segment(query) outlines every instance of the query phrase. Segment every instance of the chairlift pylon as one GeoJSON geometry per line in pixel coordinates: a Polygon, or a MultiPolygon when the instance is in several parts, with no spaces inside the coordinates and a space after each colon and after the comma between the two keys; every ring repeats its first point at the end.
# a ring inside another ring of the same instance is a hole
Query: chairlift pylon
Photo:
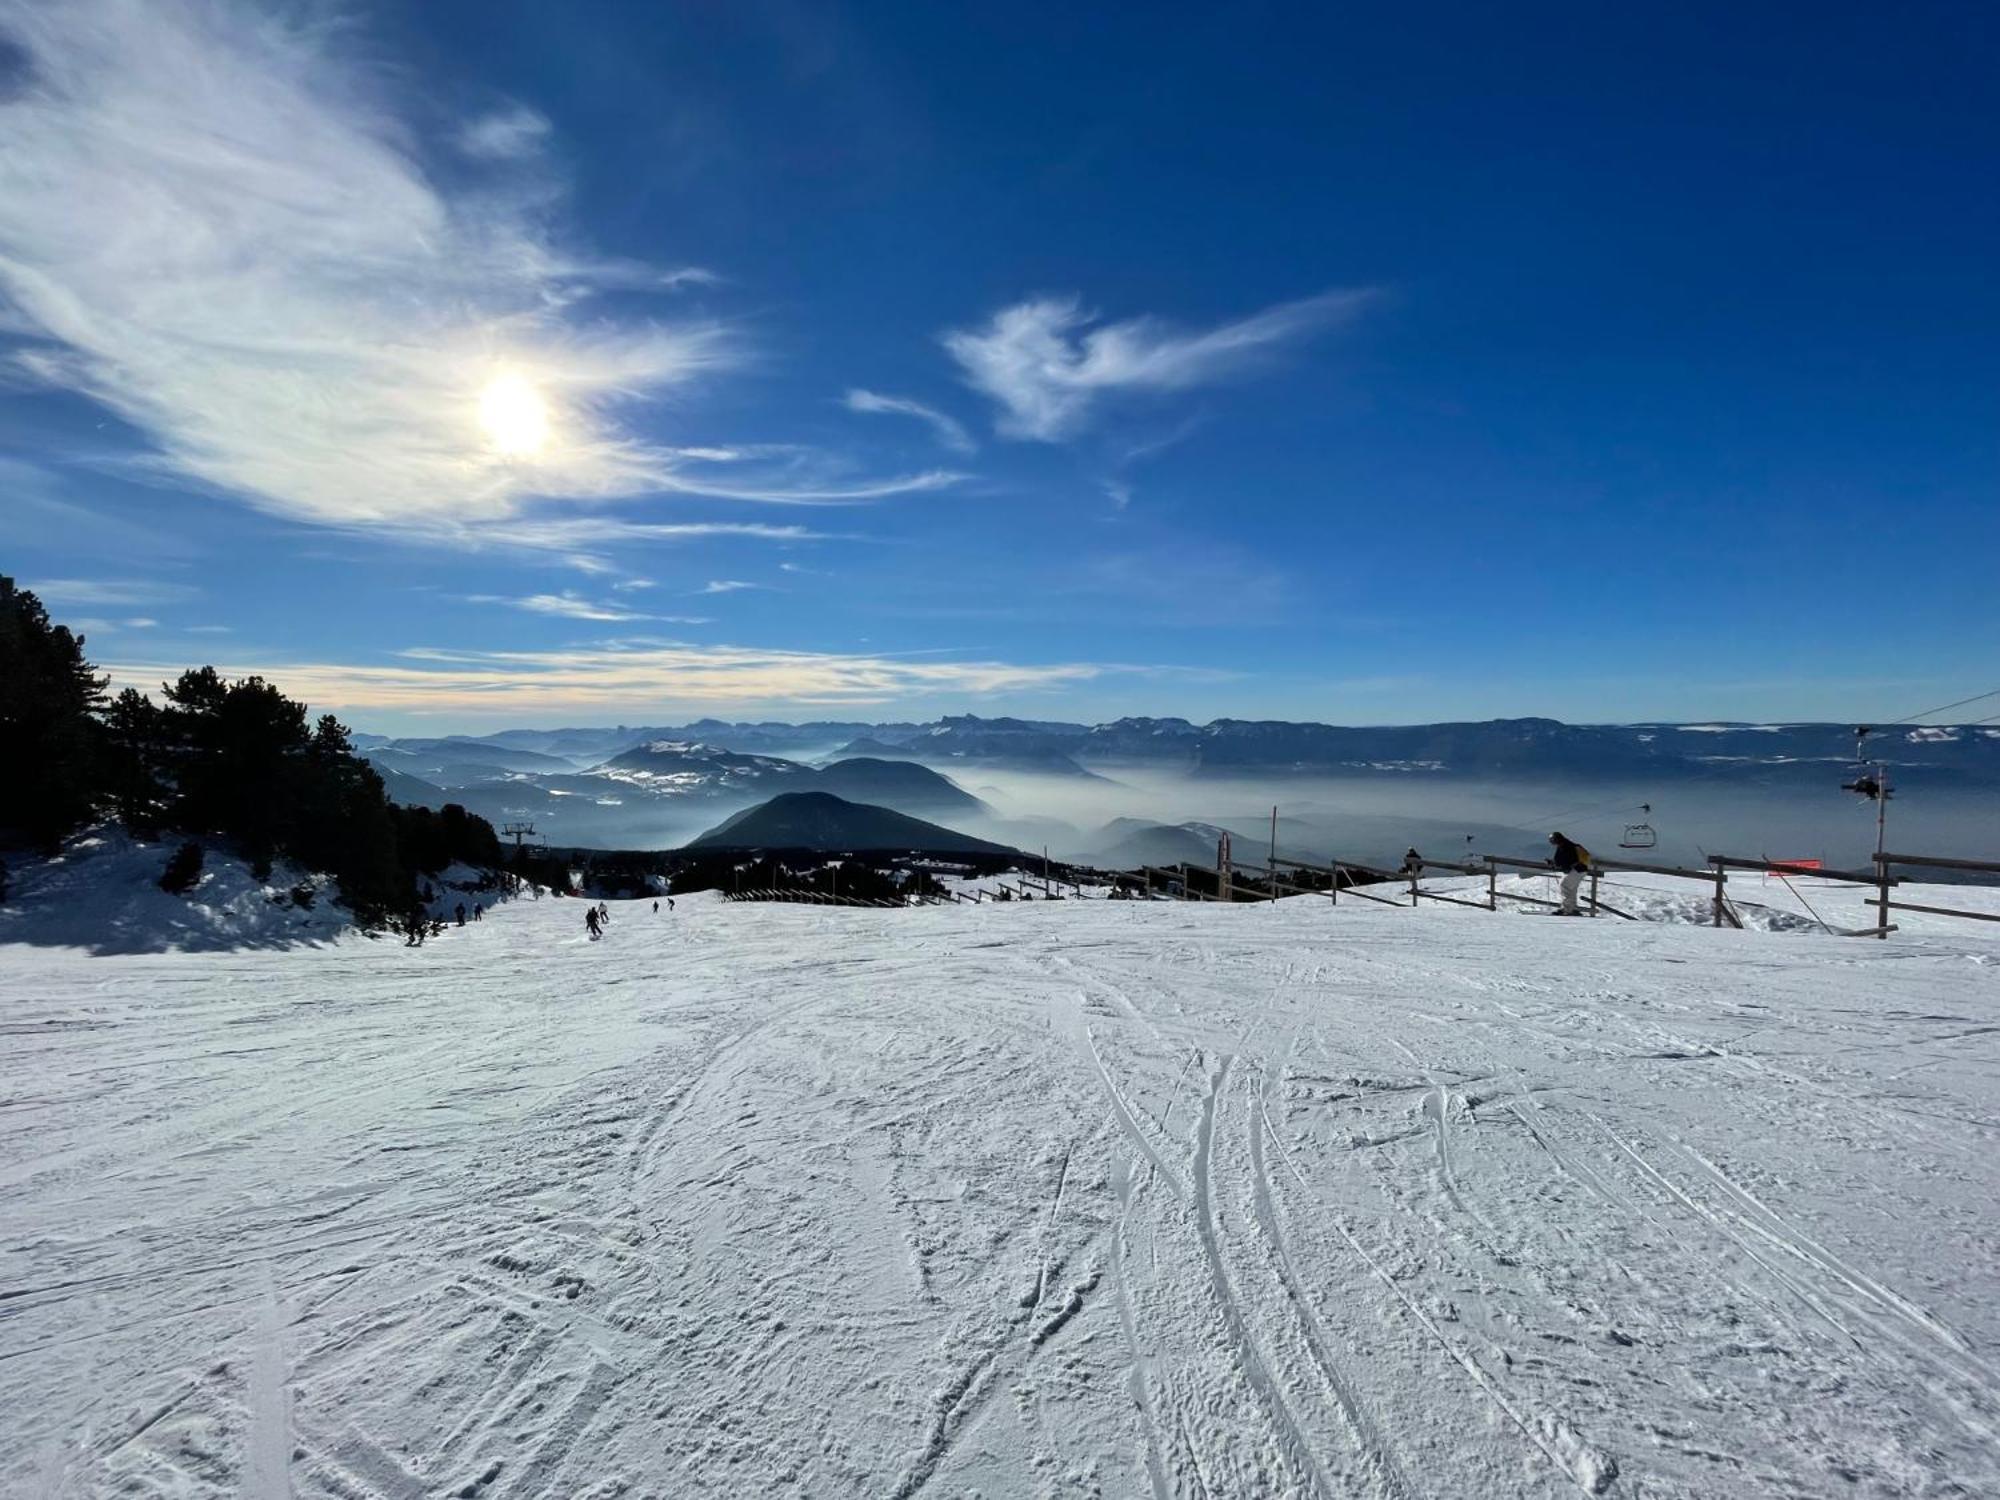
{"type": "MultiPolygon", "coordinates": [[[[1657,846],[1657,832],[1648,821],[1624,825],[1619,847],[1624,849],[1637,850],[1651,849],[1657,846]]],[[[1649,817],[1652,810],[1650,804],[1642,804],[1639,809],[1641,813],[1649,817]]]]}

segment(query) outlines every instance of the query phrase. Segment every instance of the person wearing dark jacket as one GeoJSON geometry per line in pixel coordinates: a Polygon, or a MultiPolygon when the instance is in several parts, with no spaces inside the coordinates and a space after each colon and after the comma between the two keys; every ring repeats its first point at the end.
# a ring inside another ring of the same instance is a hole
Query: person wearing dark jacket
{"type": "Polygon", "coordinates": [[[1585,849],[1559,832],[1552,832],[1548,839],[1552,847],[1551,864],[1562,874],[1560,915],[1574,916],[1581,915],[1577,902],[1578,893],[1585,873],[1589,865],[1589,855],[1585,849]]]}

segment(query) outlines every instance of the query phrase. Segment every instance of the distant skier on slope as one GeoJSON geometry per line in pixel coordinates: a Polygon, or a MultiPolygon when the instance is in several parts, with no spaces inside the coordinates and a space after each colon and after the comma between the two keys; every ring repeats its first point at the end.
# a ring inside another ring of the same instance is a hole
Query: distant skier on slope
{"type": "Polygon", "coordinates": [[[1581,916],[1576,900],[1585,873],[1590,865],[1590,856],[1587,850],[1558,831],[1550,834],[1549,839],[1552,849],[1551,864],[1562,873],[1561,888],[1561,903],[1556,914],[1568,916],[1581,916]]]}
{"type": "Polygon", "coordinates": [[[586,925],[590,940],[594,941],[600,939],[602,935],[600,918],[598,908],[593,906],[586,909],[586,925]]]}
{"type": "Polygon", "coordinates": [[[457,927],[462,927],[466,924],[467,916],[466,908],[463,902],[458,902],[455,909],[457,927]]]}

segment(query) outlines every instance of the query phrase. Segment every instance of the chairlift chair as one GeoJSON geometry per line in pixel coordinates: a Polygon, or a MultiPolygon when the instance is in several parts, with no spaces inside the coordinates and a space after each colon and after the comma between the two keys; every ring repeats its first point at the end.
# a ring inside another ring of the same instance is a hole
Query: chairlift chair
{"type": "MultiPolygon", "coordinates": [[[[1625,825],[1620,842],[1621,849],[1636,850],[1653,849],[1657,844],[1657,832],[1649,822],[1625,825]]],[[[1651,812],[1650,804],[1643,804],[1639,811],[1649,816],[1651,812]]]]}

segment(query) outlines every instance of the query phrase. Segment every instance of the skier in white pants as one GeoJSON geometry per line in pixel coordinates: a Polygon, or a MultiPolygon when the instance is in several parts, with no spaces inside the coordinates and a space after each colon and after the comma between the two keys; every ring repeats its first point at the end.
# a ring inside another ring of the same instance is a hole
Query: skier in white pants
{"type": "Polygon", "coordinates": [[[1549,841],[1553,849],[1551,862],[1561,874],[1561,902],[1557,915],[1581,916],[1577,901],[1579,890],[1590,861],[1588,851],[1559,832],[1551,832],[1549,841]]]}

